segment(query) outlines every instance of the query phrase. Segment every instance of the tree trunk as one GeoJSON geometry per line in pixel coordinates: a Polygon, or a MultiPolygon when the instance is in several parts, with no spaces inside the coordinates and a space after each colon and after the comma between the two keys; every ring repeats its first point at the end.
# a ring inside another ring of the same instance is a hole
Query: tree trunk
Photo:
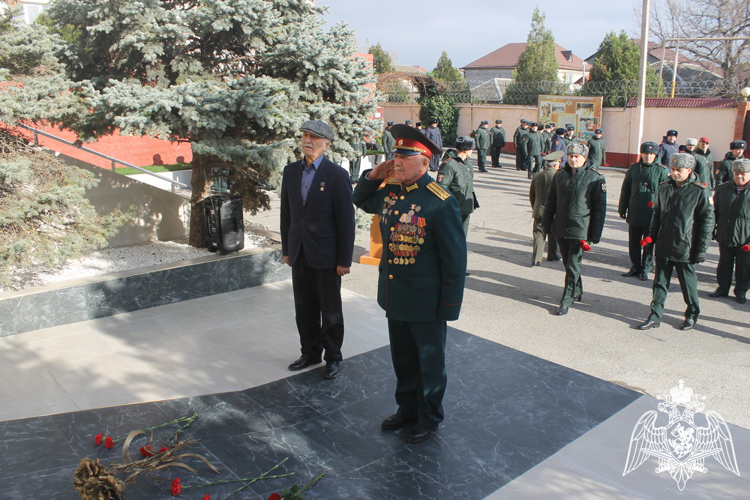
{"type": "Polygon", "coordinates": [[[210,194],[211,180],[211,167],[210,158],[193,152],[192,167],[192,188],[189,245],[196,247],[203,247],[205,244],[206,231],[205,224],[205,217],[203,205],[203,200],[210,194]]]}

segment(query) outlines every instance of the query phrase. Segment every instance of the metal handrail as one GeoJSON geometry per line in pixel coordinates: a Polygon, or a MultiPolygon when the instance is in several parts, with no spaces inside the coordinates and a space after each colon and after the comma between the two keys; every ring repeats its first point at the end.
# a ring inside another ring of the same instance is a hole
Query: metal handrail
{"type": "Polygon", "coordinates": [[[141,167],[136,166],[82,146],[75,143],[23,124],[17,122],[17,126],[33,132],[35,145],[38,145],[38,134],[76,148],[99,157],[107,159],[111,162],[111,170],[116,173],[115,162],[124,166],[135,169],[168,182],[172,185],[172,193],[175,193],[175,186],[187,189],[189,186],[178,181],[164,177],[141,167]]]}

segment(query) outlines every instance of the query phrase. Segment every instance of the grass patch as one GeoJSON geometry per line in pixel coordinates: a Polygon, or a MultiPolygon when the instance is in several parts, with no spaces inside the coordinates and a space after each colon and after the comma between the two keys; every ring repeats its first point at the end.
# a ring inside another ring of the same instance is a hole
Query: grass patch
{"type": "MultiPolygon", "coordinates": [[[[141,167],[144,169],[154,173],[188,170],[192,168],[190,163],[175,163],[177,164],[157,165],[147,166],[141,167]]],[[[116,167],[116,173],[123,175],[127,175],[144,174],[141,171],[127,167],[116,167]]]]}

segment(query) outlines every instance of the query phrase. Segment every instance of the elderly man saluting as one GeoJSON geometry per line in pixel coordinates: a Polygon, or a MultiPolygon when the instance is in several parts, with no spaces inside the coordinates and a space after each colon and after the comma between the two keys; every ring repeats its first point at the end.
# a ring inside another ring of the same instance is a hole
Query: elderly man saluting
{"type": "Polygon", "coordinates": [[[462,301],[467,260],[467,247],[458,204],[455,198],[432,179],[427,172],[432,157],[441,153],[441,149],[416,129],[396,124],[392,130],[395,140],[395,160],[384,162],[362,174],[354,191],[353,202],[366,212],[380,214],[380,228],[383,239],[383,252],[379,269],[378,302],[387,315],[392,359],[397,380],[396,394],[397,412],[383,421],[381,427],[386,430],[397,430],[413,424],[406,438],[411,444],[425,441],[444,419],[442,403],[447,380],[444,355],[448,322],[458,319],[462,301]],[[388,179],[383,188],[379,186],[388,179]]]}

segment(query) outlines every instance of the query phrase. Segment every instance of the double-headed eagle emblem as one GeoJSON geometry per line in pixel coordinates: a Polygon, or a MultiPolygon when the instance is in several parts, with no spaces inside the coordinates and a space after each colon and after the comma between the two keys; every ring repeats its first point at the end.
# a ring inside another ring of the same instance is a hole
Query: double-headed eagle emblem
{"type": "Polygon", "coordinates": [[[713,457],[728,470],[740,476],[730,431],[725,421],[717,412],[711,411],[704,412],[708,426],[699,427],[694,423],[695,413],[703,411],[705,396],[694,394],[692,389],[684,386],[684,381],[680,380],[678,386],[671,389],[669,395],[658,396],[662,401],[657,408],[668,415],[667,426],[655,427],[658,416],[657,411],[649,411],[643,414],[633,429],[623,476],[635,470],[651,456],[658,458],[657,474],[668,470],[681,492],[695,471],[706,473],[708,470],[704,464],[705,457],[713,457]],[[682,411],[678,405],[684,406],[682,411]]]}

